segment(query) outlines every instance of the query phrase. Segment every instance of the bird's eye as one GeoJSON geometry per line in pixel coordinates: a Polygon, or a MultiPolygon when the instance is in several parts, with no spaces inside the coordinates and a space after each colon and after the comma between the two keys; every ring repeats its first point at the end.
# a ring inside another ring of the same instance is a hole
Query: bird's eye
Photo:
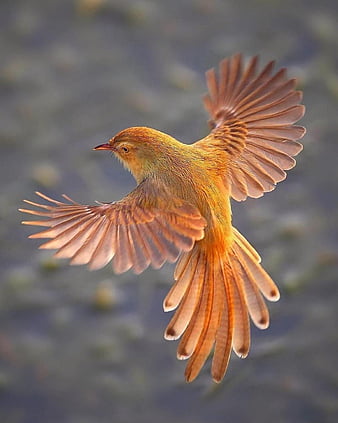
{"type": "Polygon", "coordinates": [[[124,153],[128,153],[129,152],[129,148],[125,146],[122,146],[121,149],[124,153]]]}

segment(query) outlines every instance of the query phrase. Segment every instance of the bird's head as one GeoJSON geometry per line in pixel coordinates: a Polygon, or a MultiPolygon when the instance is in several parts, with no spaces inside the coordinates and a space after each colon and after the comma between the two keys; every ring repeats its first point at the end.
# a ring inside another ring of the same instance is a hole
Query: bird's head
{"type": "Polygon", "coordinates": [[[115,155],[134,176],[138,183],[151,173],[156,172],[164,162],[176,144],[180,143],[168,135],[153,129],[145,127],[132,127],[121,131],[113,137],[106,143],[95,147],[94,150],[111,150],[115,155]]]}

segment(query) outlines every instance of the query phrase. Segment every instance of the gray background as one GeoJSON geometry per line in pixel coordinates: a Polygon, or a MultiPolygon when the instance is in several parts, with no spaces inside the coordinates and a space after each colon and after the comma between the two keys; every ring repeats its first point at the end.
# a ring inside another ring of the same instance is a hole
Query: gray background
{"type": "Polygon", "coordinates": [[[0,241],[1,282],[0,287],[0,422],[7,422],[164,422],[338,422],[337,317],[337,190],[338,74],[337,2],[333,0],[222,1],[218,0],[164,1],[96,0],[2,0],[0,6],[1,38],[0,86],[1,212],[0,241]],[[171,284],[173,266],[165,266],[161,271],[148,270],[136,278],[131,272],[116,277],[109,267],[95,272],[51,259],[51,252],[36,250],[40,242],[26,239],[33,230],[20,225],[21,215],[17,210],[23,198],[33,199],[37,189],[58,198],[63,192],[84,203],[118,200],[134,186],[133,178],[108,153],[94,152],[90,149],[127,126],[146,125],[160,129],[186,142],[191,142],[207,134],[206,116],[200,99],[205,90],[204,71],[238,50],[248,57],[260,53],[263,62],[276,58],[279,66],[288,66],[290,75],[298,77],[308,111],[302,122],[308,130],[297,166],[277,189],[261,199],[233,205],[234,223],[259,250],[265,266],[280,286],[282,297],[279,303],[269,305],[272,317],[270,330],[263,332],[253,329],[253,343],[251,353],[245,362],[233,356],[225,381],[217,386],[210,381],[207,365],[192,386],[183,382],[184,363],[175,359],[176,343],[163,341],[162,333],[170,317],[162,312],[162,300],[171,284]]]}

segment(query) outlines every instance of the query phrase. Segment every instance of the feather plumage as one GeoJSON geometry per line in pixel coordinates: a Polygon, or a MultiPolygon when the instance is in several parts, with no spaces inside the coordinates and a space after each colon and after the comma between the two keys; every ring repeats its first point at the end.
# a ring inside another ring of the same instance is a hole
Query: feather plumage
{"type": "Polygon", "coordinates": [[[250,318],[259,329],[266,329],[269,325],[269,313],[264,300],[276,301],[280,298],[278,288],[261,265],[261,258],[255,249],[231,224],[230,196],[237,200],[245,200],[248,196],[259,197],[275,188],[275,184],[285,179],[287,171],[295,165],[295,157],[303,147],[298,141],[305,133],[304,128],[293,124],[304,114],[301,92],[295,90],[295,80],[287,77],[285,68],[273,73],[274,62],[270,62],[258,72],[258,57],[253,57],[245,67],[240,54],[221,61],[218,78],[213,68],[206,73],[208,93],[204,98],[204,105],[210,115],[211,132],[208,136],[192,145],[183,144],[168,135],[150,128],[134,127],[121,131],[107,143],[95,149],[111,150],[133,174],[138,184],[137,188],[118,202],[102,203],[92,206],[79,204],[66,195],[59,201],[37,192],[46,203],[42,204],[25,200],[32,207],[20,210],[38,218],[22,223],[47,228],[29,237],[49,239],[40,248],[57,250],[54,256],[71,259],[70,264],[88,264],[90,269],[99,269],[111,261],[115,272],[120,273],[131,269],[138,275],[150,265],[159,269],[166,261],[173,262],[178,261],[174,274],[174,282],[163,303],[164,311],[175,311],[163,335],[169,340],[180,340],[177,350],[177,358],[187,360],[185,376],[188,383],[196,378],[209,355],[214,347],[211,369],[212,378],[218,383],[224,377],[232,350],[243,359],[248,355],[250,347],[250,318]]]}
{"type": "Polygon", "coordinates": [[[25,202],[39,209],[19,209],[24,212],[32,215],[45,217],[47,220],[23,221],[26,225],[45,226],[49,228],[31,235],[30,238],[52,238],[39,247],[43,249],[56,249],[55,258],[71,258],[71,264],[89,264],[90,268],[95,269],[102,267],[112,260],[115,273],[121,273],[132,268],[135,273],[140,273],[150,264],[157,268],[162,266],[165,261],[175,262],[181,252],[191,250],[196,240],[203,238],[204,234],[205,220],[193,207],[180,200],[171,200],[172,206],[165,210],[156,208],[160,202],[159,198],[165,194],[164,190],[158,192],[158,198],[152,199],[147,198],[145,183],[119,202],[102,204],[92,206],[80,205],[67,197],[69,204],[52,199],[38,192],[36,193],[50,204],[41,204],[28,201],[25,202]],[[146,202],[154,203],[153,207],[146,206],[146,202]]]}
{"type": "Polygon", "coordinates": [[[223,140],[223,144],[219,142],[219,148],[228,153],[230,161],[226,180],[230,179],[231,196],[238,201],[245,200],[248,196],[256,198],[262,196],[265,192],[273,190],[276,184],[286,178],[285,170],[289,170],[295,165],[295,161],[292,157],[297,155],[303,147],[296,140],[302,138],[306,130],[302,127],[292,125],[304,115],[304,106],[299,104],[302,99],[302,92],[294,90],[295,84],[295,79],[287,79],[286,70],[282,69],[273,75],[274,62],[269,62],[258,75],[257,72],[258,57],[252,58],[246,68],[243,68],[241,55],[237,54],[225,60],[220,63],[218,79],[214,68],[205,73],[209,92],[204,98],[204,104],[211,117],[210,123],[212,130],[208,136],[195,144],[199,148],[206,148],[216,139],[223,140]],[[243,128],[243,132],[233,132],[233,136],[229,136],[229,131],[235,124],[243,128]]]}

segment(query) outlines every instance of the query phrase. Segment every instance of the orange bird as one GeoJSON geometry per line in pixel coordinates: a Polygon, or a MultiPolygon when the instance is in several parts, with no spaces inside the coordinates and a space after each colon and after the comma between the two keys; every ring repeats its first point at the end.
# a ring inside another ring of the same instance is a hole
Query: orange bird
{"type": "Polygon", "coordinates": [[[46,230],[33,234],[29,238],[51,238],[39,248],[57,250],[54,257],[71,259],[70,264],[88,264],[90,269],[99,269],[111,261],[115,272],[120,273],[131,269],[138,275],[150,265],[159,269],[166,261],[173,262],[178,261],[174,274],[175,282],[164,300],[164,311],[176,311],[165,331],[165,339],[179,341],[177,353],[178,359],[188,359],[185,374],[186,381],[190,382],[195,379],[213,348],[211,374],[214,381],[220,382],[225,374],[232,348],[241,359],[247,357],[250,346],[250,318],[259,329],[269,327],[269,313],[263,297],[271,301],[277,301],[280,295],[276,285],[260,264],[260,256],[247,240],[232,226],[230,198],[241,201],[249,197],[257,198],[274,189],[276,184],[286,178],[286,171],[296,166],[294,158],[303,148],[297,140],[303,137],[305,128],[293,125],[304,115],[304,106],[299,104],[303,93],[295,90],[296,80],[288,78],[284,68],[274,73],[272,60],[259,72],[257,56],[252,58],[245,67],[240,53],[220,62],[218,78],[213,68],[206,73],[208,93],[204,98],[204,105],[210,116],[210,134],[191,145],[187,145],[160,131],[145,127],[131,127],[120,132],[104,144],[97,146],[94,150],[111,150],[131,172],[137,181],[137,187],[120,201],[89,206],[77,203],[64,194],[66,204],[36,192],[48,204],[40,204],[25,200],[29,204],[38,208],[19,210],[45,219],[21,222],[29,225],[46,226],[46,230]]]}

